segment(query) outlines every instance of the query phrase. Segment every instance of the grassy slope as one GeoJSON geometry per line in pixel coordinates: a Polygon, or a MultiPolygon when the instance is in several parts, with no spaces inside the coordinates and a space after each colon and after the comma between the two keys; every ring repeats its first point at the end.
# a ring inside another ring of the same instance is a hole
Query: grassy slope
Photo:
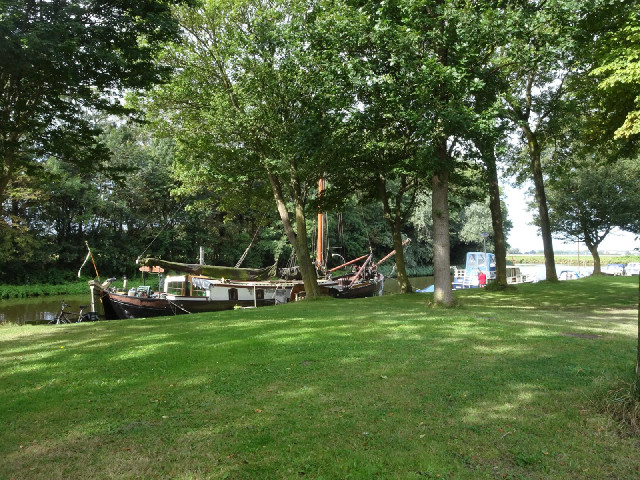
{"type": "Polygon", "coordinates": [[[614,422],[598,411],[597,404],[621,379],[632,381],[635,356],[637,279],[608,277],[520,287],[516,292],[469,291],[457,293],[461,305],[452,309],[431,308],[428,295],[395,296],[349,301],[330,300],[268,308],[171,318],[43,327],[0,327],[0,478],[32,479],[49,478],[237,478],[393,478],[518,479],[637,478],[640,461],[638,439],[620,434],[614,422]]]}

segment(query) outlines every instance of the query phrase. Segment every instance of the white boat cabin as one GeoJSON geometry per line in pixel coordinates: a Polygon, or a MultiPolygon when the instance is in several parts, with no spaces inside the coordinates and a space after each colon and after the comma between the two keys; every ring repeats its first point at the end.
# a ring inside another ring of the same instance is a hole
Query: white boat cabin
{"type": "Polygon", "coordinates": [[[251,301],[274,300],[276,304],[288,302],[293,284],[286,282],[279,283],[269,282],[253,282],[231,281],[223,279],[212,279],[208,277],[184,275],[166,276],[164,287],[164,295],[170,300],[174,300],[180,297],[188,297],[192,299],[201,298],[205,301],[251,301]]]}

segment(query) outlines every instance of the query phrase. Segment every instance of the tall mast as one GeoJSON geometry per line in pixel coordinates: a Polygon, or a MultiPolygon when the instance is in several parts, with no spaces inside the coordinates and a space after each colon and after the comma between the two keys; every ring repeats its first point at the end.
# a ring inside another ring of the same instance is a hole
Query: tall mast
{"type": "MultiPolygon", "coordinates": [[[[324,265],[323,258],[324,232],[323,228],[324,226],[322,209],[319,207],[317,223],[317,240],[316,257],[316,261],[318,266],[324,265]]],[[[320,199],[322,192],[324,188],[324,179],[321,178],[318,183],[318,198],[320,199]]]]}

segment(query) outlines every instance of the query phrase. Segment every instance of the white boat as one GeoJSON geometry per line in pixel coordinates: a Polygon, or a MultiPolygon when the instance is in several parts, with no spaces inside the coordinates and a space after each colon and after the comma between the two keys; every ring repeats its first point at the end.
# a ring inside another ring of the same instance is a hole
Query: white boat
{"type": "Polygon", "coordinates": [[[640,275],[640,262],[631,262],[626,265],[625,270],[625,275],[630,276],[636,275],[640,275]]]}
{"type": "Polygon", "coordinates": [[[468,252],[466,255],[465,269],[454,268],[452,287],[454,290],[480,287],[479,276],[481,272],[486,276],[486,282],[496,279],[496,270],[495,255],[491,253],[477,252],[468,252]]]}
{"type": "Polygon", "coordinates": [[[625,265],[623,264],[607,264],[606,266],[601,269],[601,273],[606,275],[621,276],[625,274],[625,265]]]}
{"type": "Polygon", "coordinates": [[[577,279],[583,277],[577,271],[573,270],[562,270],[558,276],[558,280],[564,281],[577,279]]]}
{"type": "Polygon", "coordinates": [[[523,273],[519,267],[513,266],[506,266],[507,284],[512,285],[526,283],[534,283],[537,279],[536,275],[527,273],[523,273]]]}

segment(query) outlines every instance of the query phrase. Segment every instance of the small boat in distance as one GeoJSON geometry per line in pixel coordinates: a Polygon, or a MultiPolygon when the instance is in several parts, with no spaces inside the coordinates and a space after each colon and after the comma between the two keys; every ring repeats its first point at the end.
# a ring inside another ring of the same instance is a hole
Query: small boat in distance
{"type": "Polygon", "coordinates": [[[601,273],[606,275],[621,276],[625,275],[625,264],[613,263],[612,264],[608,264],[604,267],[601,269],[601,273]]]}
{"type": "Polygon", "coordinates": [[[584,277],[580,273],[574,270],[562,270],[558,275],[558,280],[562,281],[578,279],[584,277]]]}
{"type": "Polygon", "coordinates": [[[507,284],[510,285],[520,284],[527,283],[534,283],[537,279],[536,275],[522,272],[520,268],[515,266],[508,265],[506,268],[507,280],[507,284]]]}

